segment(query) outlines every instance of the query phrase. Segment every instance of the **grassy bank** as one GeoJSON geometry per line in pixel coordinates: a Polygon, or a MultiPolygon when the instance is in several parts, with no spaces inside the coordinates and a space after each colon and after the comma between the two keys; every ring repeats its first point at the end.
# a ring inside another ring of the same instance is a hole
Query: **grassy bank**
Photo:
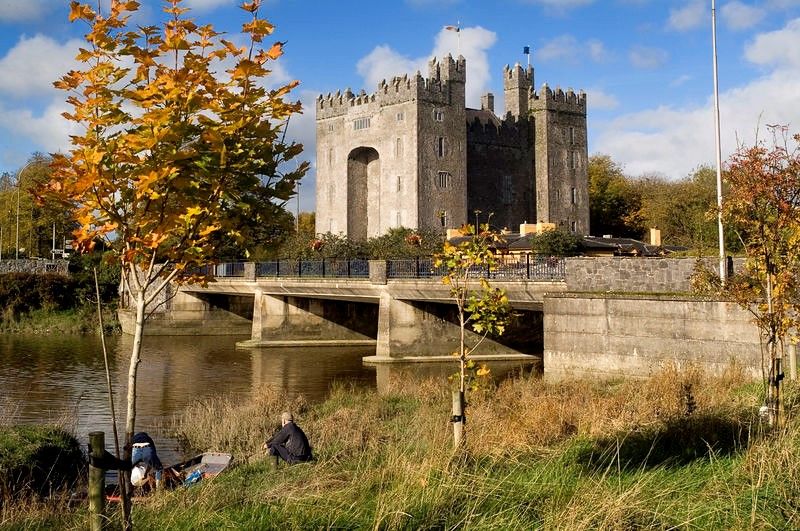
{"type": "MultiPolygon", "coordinates": [[[[62,310],[50,310],[40,309],[21,314],[15,317],[0,320],[0,333],[39,334],[98,334],[99,328],[96,309],[88,305],[80,307],[62,310]]],[[[120,328],[114,311],[104,310],[103,321],[106,334],[118,333],[120,328]]]]}
{"type": "MultiPolygon", "coordinates": [[[[140,529],[307,529],[311,528],[384,529],[602,529],[663,528],[700,529],[797,528],[800,520],[800,425],[793,419],[779,439],[763,435],[754,416],[760,401],[761,386],[747,383],[734,371],[724,378],[710,378],[698,371],[667,370],[647,381],[549,383],[533,379],[511,380],[484,395],[473,395],[469,412],[467,449],[463,455],[452,456],[448,388],[441,382],[400,382],[385,393],[338,388],[326,402],[311,406],[300,400],[290,404],[266,389],[249,401],[222,399],[195,406],[177,422],[176,431],[190,447],[234,452],[239,466],[216,479],[189,489],[160,494],[134,507],[135,522],[140,529]],[[281,410],[295,410],[315,449],[316,462],[270,470],[259,449],[281,410]]],[[[5,523],[28,529],[44,525],[78,529],[86,527],[83,513],[37,513],[5,523]]],[[[788,410],[796,409],[796,388],[787,385],[788,410]]]]}

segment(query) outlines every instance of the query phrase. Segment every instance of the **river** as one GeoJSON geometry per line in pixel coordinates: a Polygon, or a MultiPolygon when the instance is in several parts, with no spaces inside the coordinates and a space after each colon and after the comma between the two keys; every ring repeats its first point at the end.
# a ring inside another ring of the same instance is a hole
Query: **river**
{"type": "MultiPolygon", "coordinates": [[[[372,354],[374,349],[348,347],[236,349],[234,343],[247,337],[216,336],[195,337],[145,337],[138,374],[136,431],[148,431],[155,440],[163,462],[172,463],[182,458],[176,442],[169,434],[170,419],[191,404],[211,397],[234,394],[245,398],[255,390],[267,385],[290,396],[302,395],[310,402],[324,401],[332,384],[338,381],[373,388],[392,378],[398,370],[418,376],[443,375],[453,372],[453,364],[418,364],[407,366],[374,368],[362,365],[362,357],[372,354]]],[[[113,446],[112,425],[100,338],[79,336],[29,336],[7,335],[0,338],[0,424],[62,424],[85,442],[90,431],[99,430],[106,431],[107,448],[113,446]]],[[[127,376],[132,337],[125,335],[107,339],[111,379],[120,436],[124,433],[127,376]]],[[[506,363],[496,367],[495,374],[502,375],[524,368],[518,363],[506,363]]]]}

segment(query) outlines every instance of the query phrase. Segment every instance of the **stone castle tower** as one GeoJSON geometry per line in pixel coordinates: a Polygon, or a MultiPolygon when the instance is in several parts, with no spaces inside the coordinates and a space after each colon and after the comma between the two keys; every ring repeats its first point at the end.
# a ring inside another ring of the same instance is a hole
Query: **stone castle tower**
{"type": "Polygon", "coordinates": [[[394,227],[438,229],[457,227],[470,220],[472,211],[481,210],[484,220],[493,211],[492,226],[513,228],[524,222],[550,222],[577,233],[588,234],[589,228],[585,94],[550,90],[545,84],[539,94],[533,91],[533,70],[517,66],[504,68],[505,116],[501,119],[494,114],[493,94],[484,95],[480,110],[465,108],[466,60],[462,57],[430,60],[427,75],[403,76],[380,82],[376,92],[353,94],[350,90],[318,97],[316,104],[317,147],[316,232],[342,233],[357,240],[381,235],[394,227]]]}

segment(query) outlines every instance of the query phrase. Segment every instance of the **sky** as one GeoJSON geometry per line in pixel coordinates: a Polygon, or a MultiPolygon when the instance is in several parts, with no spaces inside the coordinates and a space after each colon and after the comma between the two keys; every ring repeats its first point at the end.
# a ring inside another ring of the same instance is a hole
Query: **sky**
{"type": "MultiPolygon", "coordinates": [[[[715,164],[711,0],[265,0],[261,13],[277,27],[272,39],[288,42],[268,82],[274,86],[296,78],[301,83],[291,97],[304,103],[304,114],[291,119],[286,136],[305,144],[304,158],[313,164],[300,189],[300,211],[314,210],[315,96],[348,88],[373,92],[381,79],[419,70],[424,74],[430,57],[463,54],[467,61],[467,106],[478,107],[481,93],[494,92],[496,111],[503,110],[502,68],[505,64],[528,63],[522,47],[529,46],[536,90],[544,84],[588,93],[589,154],[607,154],[631,176],[658,174],[674,180],[685,177],[699,166],[715,164]],[[449,25],[461,27],[458,33],[443,28],[449,25]]],[[[738,146],[769,137],[768,125],[788,126],[790,132],[800,132],[800,0],[716,0],[717,42],[722,157],[726,159],[738,146]]],[[[52,87],[52,82],[77,65],[74,59],[87,26],[68,22],[68,0],[0,0],[0,171],[16,172],[34,152],[68,151],[70,126],[59,114],[67,110],[64,93],[52,87]]],[[[237,0],[183,0],[197,23],[211,23],[235,40],[246,17],[237,0]]],[[[133,23],[154,24],[162,18],[160,0],[139,0],[142,6],[133,23]]]]}

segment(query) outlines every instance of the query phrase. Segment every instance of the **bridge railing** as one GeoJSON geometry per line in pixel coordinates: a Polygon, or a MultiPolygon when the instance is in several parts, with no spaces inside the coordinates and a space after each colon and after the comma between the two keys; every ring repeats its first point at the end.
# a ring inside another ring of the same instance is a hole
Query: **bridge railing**
{"type": "MultiPolygon", "coordinates": [[[[484,277],[489,279],[510,280],[557,281],[565,279],[565,259],[557,257],[542,257],[529,255],[506,255],[496,257],[496,266],[486,269],[476,267],[470,270],[469,277],[484,277]]],[[[387,278],[391,279],[414,278],[435,278],[442,277],[446,272],[445,266],[435,267],[433,259],[429,258],[414,258],[416,259],[387,260],[387,278]]]]}
{"type": "MultiPolygon", "coordinates": [[[[369,259],[326,259],[316,260],[282,259],[248,264],[244,262],[227,262],[205,267],[202,272],[220,278],[254,278],[282,278],[370,278],[369,259]]],[[[559,281],[565,280],[565,259],[557,257],[540,257],[532,255],[505,255],[496,258],[496,264],[489,269],[473,268],[470,272],[471,277],[484,277],[489,279],[506,280],[559,281]]],[[[446,272],[445,266],[435,267],[433,258],[426,257],[408,259],[394,259],[386,260],[386,279],[430,279],[441,278],[446,272]]]]}
{"type": "Polygon", "coordinates": [[[297,260],[285,259],[260,262],[256,263],[256,278],[270,277],[343,278],[369,278],[369,261],[365,259],[333,259],[311,260],[297,260]]]}

